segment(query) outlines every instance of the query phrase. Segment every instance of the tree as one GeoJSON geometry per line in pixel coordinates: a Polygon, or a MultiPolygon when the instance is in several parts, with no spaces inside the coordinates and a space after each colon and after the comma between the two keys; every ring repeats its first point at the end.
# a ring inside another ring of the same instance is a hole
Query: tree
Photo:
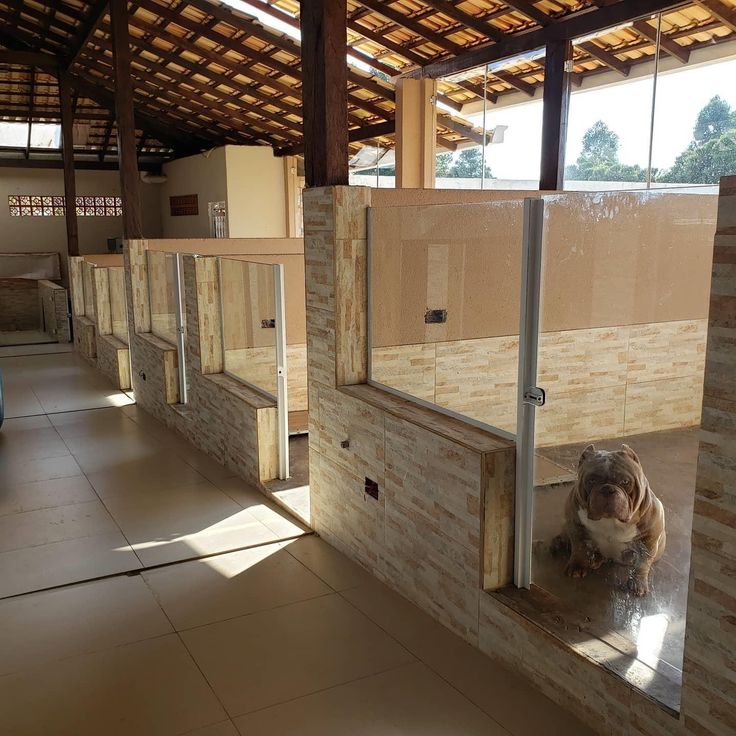
{"type": "Polygon", "coordinates": [[[713,184],[718,183],[720,177],[736,173],[736,114],[725,101],[715,95],[703,108],[698,115],[693,131],[693,139],[687,147],[676,159],[671,169],[658,176],[658,180],[670,183],[713,184]]]}
{"type": "Polygon", "coordinates": [[[698,115],[693,132],[694,141],[701,143],[718,138],[729,129],[736,127],[736,119],[728,103],[717,94],[704,106],[698,115]]]}
{"type": "Polygon", "coordinates": [[[436,155],[436,176],[442,178],[449,177],[452,166],[453,154],[451,153],[442,153],[436,155]]]}
{"type": "MultiPolygon", "coordinates": [[[[481,178],[483,170],[483,154],[481,146],[462,150],[453,164],[449,174],[450,177],[461,178],[481,178]]],[[[492,175],[490,168],[487,165],[485,168],[485,176],[491,179],[492,175]]]]}
{"type": "Polygon", "coordinates": [[[605,122],[599,120],[585,132],[582,143],[583,145],[581,156],[599,161],[617,162],[618,158],[619,140],[619,136],[607,126],[605,122]]]}
{"type": "Polygon", "coordinates": [[[645,180],[647,174],[641,166],[623,164],[619,161],[618,154],[620,144],[619,137],[604,121],[599,120],[584,133],[582,150],[575,164],[566,167],[565,178],[573,180],[641,182],[645,180]]]}

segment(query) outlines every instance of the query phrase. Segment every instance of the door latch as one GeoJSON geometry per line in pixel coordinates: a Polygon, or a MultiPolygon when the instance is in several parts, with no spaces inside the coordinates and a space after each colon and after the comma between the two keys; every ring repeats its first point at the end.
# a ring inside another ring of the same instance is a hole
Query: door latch
{"type": "Polygon", "coordinates": [[[546,395],[544,389],[537,387],[530,387],[524,392],[523,399],[524,403],[540,407],[544,405],[546,400],[546,395]]]}

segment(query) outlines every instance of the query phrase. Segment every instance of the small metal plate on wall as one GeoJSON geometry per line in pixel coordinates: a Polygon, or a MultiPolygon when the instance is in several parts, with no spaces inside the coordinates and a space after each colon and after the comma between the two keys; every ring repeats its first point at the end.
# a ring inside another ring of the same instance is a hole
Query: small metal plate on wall
{"type": "Polygon", "coordinates": [[[261,327],[264,328],[274,328],[275,330],[275,319],[265,319],[261,321],[261,327]]]}
{"type": "Polygon", "coordinates": [[[538,387],[529,387],[524,393],[523,399],[524,403],[536,406],[543,406],[546,401],[546,395],[544,390],[538,387]]]}
{"type": "Polygon", "coordinates": [[[427,309],[424,316],[424,320],[425,324],[441,324],[447,321],[447,309],[427,309]]]}

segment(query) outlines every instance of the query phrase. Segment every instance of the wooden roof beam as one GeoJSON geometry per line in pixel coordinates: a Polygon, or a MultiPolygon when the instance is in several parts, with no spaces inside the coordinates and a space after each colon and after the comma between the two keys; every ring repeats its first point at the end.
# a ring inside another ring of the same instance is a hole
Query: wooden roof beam
{"type": "MultiPolygon", "coordinates": [[[[181,84],[173,84],[131,64],[131,76],[138,80],[140,88],[152,93],[159,99],[164,96],[180,107],[191,110],[194,115],[208,117],[213,121],[218,121],[224,125],[229,125],[242,134],[250,141],[260,136],[251,129],[254,127],[269,134],[278,135],[288,141],[297,139],[286,130],[277,128],[264,121],[237,115],[233,109],[221,110],[219,106],[204,98],[195,92],[184,89],[181,84]]],[[[98,64],[107,65],[111,61],[102,54],[86,48],[84,55],[89,56],[98,64]]],[[[188,80],[182,74],[182,79],[185,84],[192,84],[192,80],[188,80]]],[[[160,72],[175,75],[173,71],[160,72]]],[[[112,74],[108,67],[107,75],[112,74]]],[[[264,142],[271,143],[269,138],[264,142]]]]}
{"type": "Polygon", "coordinates": [[[603,48],[593,41],[588,41],[576,45],[592,57],[600,61],[612,69],[621,74],[625,77],[629,75],[630,71],[630,66],[626,63],[620,60],[611,52],[603,48]]]}
{"type": "MultiPolygon", "coordinates": [[[[348,143],[355,143],[370,139],[393,135],[395,131],[395,120],[362,126],[348,130],[348,143]]],[[[281,156],[297,155],[304,152],[304,143],[302,142],[286,148],[280,148],[275,151],[276,155],[281,156]]]]}
{"type": "Polygon", "coordinates": [[[534,6],[532,2],[528,2],[524,0],[503,0],[505,5],[514,10],[522,13],[539,25],[545,26],[552,22],[554,19],[534,6]]]}
{"type": "Polygon", "coordinates": [[[82,50],[93,36],[108,7],[108,0],[95,0],[90,7],[88,12],[78,33],[66,56],[66,69],[69,70],[75,62],[82,50]]]}
{"type": "Polygon", "coordinates": [[[499,29],[489,24],[482,18],[471,14],[461,9],[451,0],[424,0],[424,2],[445,15],[452,18],[467,27],[472,29],[493,40],[501,40],[505,34],[499,29]]]}
{"type": "MultiPolygon", "coordinates": [[[[180,131],[176,127],[168,125],[158,117],[145,113],[139,107],[135,112],[136,124],[140,129],[144,128],[157,135],[162,142],[167,143],[177,150],[183,150],[193,153],[213,146],[212,140],[197,137],[197,132],[180,131]]],[[[114,97],[110,90],[97,82],[86,77],[75,74],[70,76],[70,80],[73,87],[78,90],[86,97],[96,102],[114,113],[115,108],[114,97]]]]}
{"type": "Polygon", "coordinates": [[[476,133],[472,128],[452,119],[449,115],[437,114],[437,121],[438,124],[482,146],[487,144],[488,139],[484,139],[483,133],[476,133]]]}
{"type": "Polygon", "coordinates": [[[530,31],[523,31],[512,34],[502,41],[469,49],[452,58],[427,64],[422,69],[409,72],[402,76],[437,78],[454,74],[543,47],[548,41],[561,40],[570,40],[618,25],[622,23],[647,17],[676,5],[672,0],[621,0],[615,4],[593,9],[589,8],[557,20],[545,27],[530,31]]]}
{"type": "Polygon", "coordinates": [[[727,6],[719,0],[695,0],[697,4],[709,12],[712,16],[720,21],[730,29],[736,32],[736,10],[727,6]]]}
{"type": "Polygon", "coordinates": [[[369,8],[373,11],[402,27],[410,30],[421,37],[450,53],[454,54],[458,54],[464,51],[464,47],[440,35],[427,26],[411,17],[404,14],[394,9],[390,5],[382,3],[377,0],[360,0],[361,4],[369,8]]]}
{"type": "Polygon", "coordinates": [[[535,93],[535,86],[526,82],[519,77],[509,72],[501,70],[488,72],[497,78],[531,97],[533,97],[535,93]]]}
{"type": "MultiPolygon", "coordinates": [[[[689,61],[690,52],[687,48],[680,45],[673,39],[662,33],[660,35],[660,47],[667,53],[685,64],[689,61]]],[[[646,20],[641,20],[633,23],[633,27],[639,35],[656,44],[657,40],[657,29],[649,24],[646,20]]],[[[628,48],[623,50],[629,50],[628,48]]]]}
{"type": "MultiPolygon", "coordinates": [[[[0,63],[5,64],[24,66],[47,69],[57,69],[60,65],[60,61],[58,57],[40,52],[20,50],[0,50],[0,63]]],[[[3,42],[1,38],[0,42],[3,42]]]]}

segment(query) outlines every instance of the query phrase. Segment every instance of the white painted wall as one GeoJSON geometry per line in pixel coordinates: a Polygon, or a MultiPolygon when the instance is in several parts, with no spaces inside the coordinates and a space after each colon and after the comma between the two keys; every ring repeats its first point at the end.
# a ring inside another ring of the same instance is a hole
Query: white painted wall
{"type": "MultiPolygon", "coordinates": [[[[0,252],[58,252],[61,257],[63,277],[66,283],[66,267],[67,247],[65,217],[11,217],[7,197],[14,194],[64,195],[63,172],[59,169],[30,169],[14,168],[0,168],[0,252]]],[[[104,253],[107,249],[107,239],[122,235],[122,217],[78,217],[79,242],[81,254],[104,253]]],[[[119,173],[114,171],[76,171],[77,195],[120,196],[119,173]]],[[[159,186],[141,183],[143,229],[145,237],[161,237],[159,186]]]]}
{"type": "Polygon", "coordinates": [[[205,153],[176,160],[164,165],[163,170],[168,180],[161,188],[161,209],[163,238],[201,238],[210,236],[209,228],[208,207],[210,202],[225,201],[227,205],[229,236],[233,238],[268,237],[287,237],[285,163],[283,158],[275,157],[271,148],[266,146],[240,146],[228,145],[205,153]],[[198,216],[171,216],[169,196],[198,194],[198,216]]]}
{"type": "Polygon", "coordinates": [[[283,158],[274,156],[272,148],[265,146],[234,146],[230,145],[225,147],[226,155],[228,219],[230,237],[287,237],[285,162],[283,158]]]}
{"type": "Polygon", "coordinates": [[[160,186],[160,201],[162,228],[162,238],[200,238],[209,237],[208,202],[227,201],[227,186],[225,156],[225,146],[204,153],[180,159],[164,164],[163,171],[168,181],[160,186]],[[184,216],[171,216],[169,197],[187,195],[198,194],[198,215],[184,216]]]}

